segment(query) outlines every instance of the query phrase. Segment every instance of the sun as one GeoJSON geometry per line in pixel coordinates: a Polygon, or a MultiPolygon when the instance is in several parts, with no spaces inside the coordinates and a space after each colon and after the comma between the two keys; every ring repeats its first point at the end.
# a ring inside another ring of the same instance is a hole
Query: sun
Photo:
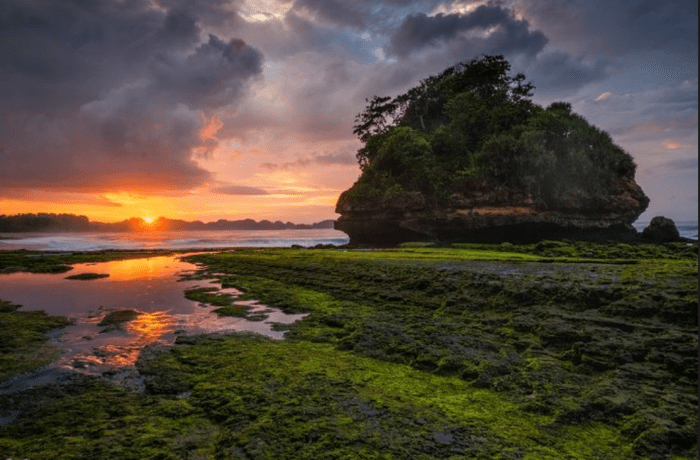
{"type": "Polygon", "coordinates": [[[144,217],[142,218],[145,223],[151,225],[149,224],[153,224],[155,220],[153,217],[144,217]]]}

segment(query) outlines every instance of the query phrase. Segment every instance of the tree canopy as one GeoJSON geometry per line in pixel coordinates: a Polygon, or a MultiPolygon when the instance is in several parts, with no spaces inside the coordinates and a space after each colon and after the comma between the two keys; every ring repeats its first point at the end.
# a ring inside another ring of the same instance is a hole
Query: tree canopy
{"type": "Polygon", "coordinates": [[[503,186],[529,194],[543,207],[561,207],[573,196],[584,197],[593,203],[615,192],[618,177],[634,178],[635,166],[632,157],[614,144],[608,134],[598,129],[573,112],[570,104],[559,102],[544,108],[530,101],[534,88],[523,74],[510,75],[510,64],[501,56],[485,56],[449,68],[437,75],[429,77],[398,97],[373,97],[363,112],[357,115],[354,132],[365,145],[356,154],[363,173],[354,188],[375,194],[420,193],[433,202],[444,201],[451,193],[503,186]]]}

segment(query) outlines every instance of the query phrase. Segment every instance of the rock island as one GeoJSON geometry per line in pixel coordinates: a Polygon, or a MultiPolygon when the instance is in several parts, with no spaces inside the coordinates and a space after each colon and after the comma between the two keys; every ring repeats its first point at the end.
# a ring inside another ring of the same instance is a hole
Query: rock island
{"type": "Polygon", "coordinates": [[[375,96],[357,117],[354,131],[365,145],[356,153],[363,173],[355,184],[338,198],[336,212],[341,215],[334,227],[349,235],[351,244],[392,245],[407,241],[534,242],[542,239],[629,240],[636,238],[636,231],[631,225],[648,206],[649,200],[635,180],[635,164],[631,156],[613,143],[609,135],[573,112],[570,103],[557,102],[544,109],[530,100],[534,88],[521,73],[511,77],[509,63],[501,56],[485,56],[447,69],[438,75],[427,78],[404,94],[393,98],[375,96]]]}

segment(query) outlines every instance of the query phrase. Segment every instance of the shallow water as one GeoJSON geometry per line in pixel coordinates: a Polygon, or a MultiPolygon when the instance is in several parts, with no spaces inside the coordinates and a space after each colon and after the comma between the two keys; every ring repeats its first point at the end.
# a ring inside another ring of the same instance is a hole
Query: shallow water
{"type": "Polygon", "coordinates": [[[249,321],[242,318],[220,317],[211,311],[217,307],[205,306],[184,297],[184,290],[200,287],[215,287],[222,293],[235,297],[241,294],[237,289],[222,289],[216,280],[179,280],[182,276],[194,273],[198,266],[183,261],[174,255],[149,258],[75,265],[73,270],[64,274],[40,274],[14,273],[0,275],[0,298],[22,305],[21,310],[43,310],[52,315],[66,316],[74,320],[75,324],[56,332],[54,339],[61,349],[62,355],[52,367],[92,374],[115,372],[133,365],[144,346],[155,344],[172,344],[178,334],[217,333],[239,331],[249,331],[277,339],[284,338],[284,332],[272,330],[273,323],[290,324],[306,315],[288,315],[250,300],[233,303],[252,306],[252,313],[265,313],[268,317],[262,321],[249,321]],[[124,323],[120,329],[107,330],[99,324],[108,313],[117,310],[135,310],[139,314],[134,320],[124,323]],[[107,278],[91,280],[69,280],[65,277],[83,273],[97,273],[110,274],[107,278]]]}

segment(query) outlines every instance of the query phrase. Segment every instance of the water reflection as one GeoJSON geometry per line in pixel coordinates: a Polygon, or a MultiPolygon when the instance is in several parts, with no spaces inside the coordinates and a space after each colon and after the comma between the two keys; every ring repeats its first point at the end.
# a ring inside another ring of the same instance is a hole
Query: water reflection
{"type": "Polygon", "coordinates": [[[242,293],[235,289],[222,289],[216,280],[181,280],[181,276],[194,273],[197,267],[174,256],[148,258],[76,265],[68,274],[52,275],[17,273],[0,275],[0,298],[22,305],[22,310],[44,310],[49,314],[67,316],[75,323],[62,330],[55,338],[62,350],[62,356],[53,366],[93,374],[116,370],[135,363],[141,350],[152,343],[172,344],[177,335],[241,331],[250,331],[281,340],[285,332],[272,330],[274,323],[290,324],[306,315],[287,315],[276,309],[269,308],[254,301],[236,301],[236,304],[246,304],[254,314],[264,314],[267,318],[263,321],[249,321],[243,318],[219,317],[213,311],[215,307],[201,305],[184,297],[184,290],[214,287],[221,293],[236,297],[242,293]],[[137,315],[134,319],[107,327],[100,324],[108,314],[118,310],[133,310],[137,315]],[[87,281],[67,280],[66,276],[81,273],[107,273],[110,277],[87,281]]]}

